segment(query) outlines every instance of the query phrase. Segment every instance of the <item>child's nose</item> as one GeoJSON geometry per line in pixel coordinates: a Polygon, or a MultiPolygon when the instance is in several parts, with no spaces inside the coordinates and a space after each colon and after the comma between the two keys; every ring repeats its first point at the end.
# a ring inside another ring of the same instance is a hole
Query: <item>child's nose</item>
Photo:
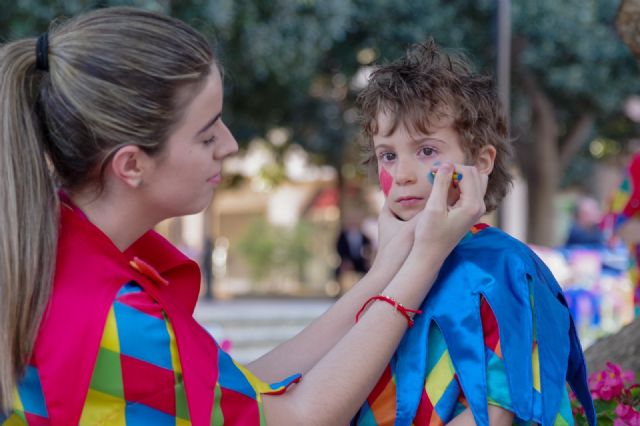
{"type": "Polygon", "coordinates": [[[400,185],[404,185],[411,184],[415,183],[417,179],[417,172],[412,162],[408,161],[401,161],[401,160],[397,162],[396,169],[395,178],[396,184],[400,185]]]}

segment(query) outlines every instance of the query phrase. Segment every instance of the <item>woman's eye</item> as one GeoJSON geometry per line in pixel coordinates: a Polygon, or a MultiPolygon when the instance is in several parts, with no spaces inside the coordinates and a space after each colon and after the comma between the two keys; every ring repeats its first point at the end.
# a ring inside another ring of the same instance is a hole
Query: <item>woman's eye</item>
{"type": "Polygon", "coordinates": [[[214,136],[210,137],[212,138],[207,139],[204,141],[205,145],[209,145],[215,142],[216,141],[216,137],[214,136]]]}

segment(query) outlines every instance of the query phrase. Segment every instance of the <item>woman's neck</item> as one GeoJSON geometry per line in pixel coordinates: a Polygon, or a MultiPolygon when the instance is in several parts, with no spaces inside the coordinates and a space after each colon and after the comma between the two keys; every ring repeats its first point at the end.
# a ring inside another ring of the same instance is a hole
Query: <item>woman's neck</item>
{"type": "Polygon", "coordinates": [[[149,214],[135,198],[133,193],[127,191],[116,193],[105,188],[97,197],[95,192],[84,191],[68,192],[69,198],[87,217],[90,222],[101,230],[113,243],[120,251],[124,251],[143,235],[154,227],[159,221],[149,214]]]}

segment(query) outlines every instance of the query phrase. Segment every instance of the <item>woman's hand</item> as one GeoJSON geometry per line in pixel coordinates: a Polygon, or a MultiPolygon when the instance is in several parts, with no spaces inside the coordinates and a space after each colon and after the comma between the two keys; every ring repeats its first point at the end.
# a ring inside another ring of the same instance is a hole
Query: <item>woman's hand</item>
{"type": "Polygon", "coordinates": [[[445,163],[440,166],[435,178],[432,190],[424,210],[417,215],[417,222],[415,226],[415,245],[428,246],[434,249],[441,250],[447,255],[468,231],[481,217],[486,211],[484,199],[488,181],[488,176],[479,172],[475,166],[454,165],[450,163],[445,163]],[[454,170],[462,174],[464,178],[458,184],[460,195],[453,205],[449,205],[448,196],[454,170]]]}
{"type": "Polygon", "coordinates": [[[379,268],[392,269],[394,274],[399,269],[411,250],[414,239],[417,216],[408,221],[403,221],[397,218],[390,209],[386,200],[378,218],[378,248],[371,270],[378,270],[379,268]]]}

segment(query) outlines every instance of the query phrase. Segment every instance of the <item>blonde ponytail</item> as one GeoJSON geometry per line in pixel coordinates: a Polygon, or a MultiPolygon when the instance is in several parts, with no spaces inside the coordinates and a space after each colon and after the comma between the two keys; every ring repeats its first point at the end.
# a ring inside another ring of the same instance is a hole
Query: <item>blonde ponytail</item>
{"type": "Polygon", "coordinates": [[[55,264],[58,221],[58,205],[53,180],[66,190],[100,188],[103,172],[112,154],[123,145],[137,145],[152,155],[161,155],[170,134],[182,117],[184,107],[208,76],[215,62],[210,45],[202,35],[181,21],[167,16],[134,8],[117,7],[96,10],[72,19],[48,32],[48,71],[36,70],[36,39],[16,41],[0,47],[0,411],[7,412],[11,407],[13,392],[30,356],[51,290],[55,264]]]}
{"type": "Polygon", "coordinates": [[[51,291],[57,236],[57,200],[52,178],[46,163],[42,127],[37,110],[38,89],[43,73],[35,70],[35,38],[7,44],[0,49],[0,183],[0,300],[0,411],[5,412],[9,411],[15,386],[31,353],[39,325],[51,291]]]}

